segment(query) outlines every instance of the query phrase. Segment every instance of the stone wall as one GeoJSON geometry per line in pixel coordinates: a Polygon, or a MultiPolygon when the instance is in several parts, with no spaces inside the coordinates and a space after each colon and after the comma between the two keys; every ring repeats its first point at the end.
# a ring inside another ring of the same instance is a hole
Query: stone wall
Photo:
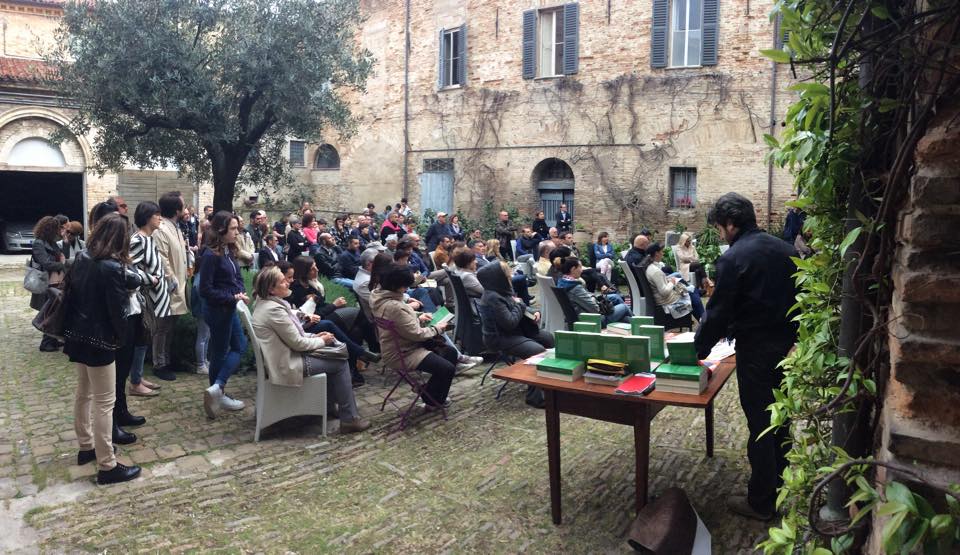
{"type": "MultiPolygon", "coordinates": [[[[917,171],[912,182],[907,203],[901,214],[898,236],[899,242],[893,275],[895,286],[890,327],[891,378],[887,386],[882,418],[882,445],[877,459],[912,467],[928,481],[940,487],[960,482],[960,339],[955,320],[960,307],[960,151],[956,146],[960,140],[960,101],[954,98],[943,105],[916,150],[917,171]]],[[[874,523],[875,546],[882,523],[874,523]]],[[[943,501],[940,494],[932,499],[943,501]]]]}
{"type": "MultiPolygon", "coordinates": [[[[521,19],[523,10],[548,5],[540,2],[512,2],[411,0],[408,196],[415,207],[419,206],[419,180],[425,158],[454,158],[454,206],[475,215],[484,200],[515,205],[530,214],[539,203],[533,168],[546,157],[562,158],[574,171],[578,222],[595,231],[605,229],[621,236],[643,224],[663,230],[679,222],[699,228],[711,201],[726,191],[739,191],[755,201],[762,222],[766,220],[768,171],[762,134],[770,132],[771,64],[758,51],[772,46],[774,31],[768,17],[771,1],[721,1],[719,59],[717,66],[685,69],[650,69],[651,3],[621,1],[599,2],[580,2],[579,72],[566,78],[521,79],[521,19]],[[465,24],[467,31],[466,80],[462,87],[437,90],[438,32],[465,24]],[[699,209],[667,210],[670,167],[697,167],[699,209]]],[[[341,151],[341,171],[300,170],[299,180],[314,185],[318,205],[358,211],[371,201],[379,207],[403,195],[403,60],[404,4],[371,1],[363,2],[366,19],[360,41],[378,60],[365,94],[354,98],[354,112],[360,118],[356,136],[345,140],[327,139],[341,151]]],[[[790,194],[791,177],[777,169],[773,179],[773,204],[776,219],[790,194]]],[[[787,69],[780,67],[775,116],[779,122],[791,98],[787,69]]]]}
{"type": "Polygon", "coordinates": [[[0,1],[0,27],[3,31],[0,35],[2,41],[0,55],[15,57],[40,58],[45,50],[51,47],[54,43],[55,31],[59,25],[62,11],[57,5],[30,5],[20,2],[0,1]]]}

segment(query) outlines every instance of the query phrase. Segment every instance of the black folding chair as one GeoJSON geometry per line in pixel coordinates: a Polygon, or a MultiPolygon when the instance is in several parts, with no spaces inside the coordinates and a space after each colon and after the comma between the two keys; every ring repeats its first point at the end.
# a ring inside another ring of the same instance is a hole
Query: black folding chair
{"type": "Polygon", "coordinates": [[[467,294],[461,277],[452,271],[446,270],[454,291],[456,311],[456,327],[454,335],[454,339],[460,346],[461,351],[465,354],[471,356],[477,356],[482,354],[484,350],[480,317],[478,312],[474,307],[475,300],[470,298],[467,294]]]}

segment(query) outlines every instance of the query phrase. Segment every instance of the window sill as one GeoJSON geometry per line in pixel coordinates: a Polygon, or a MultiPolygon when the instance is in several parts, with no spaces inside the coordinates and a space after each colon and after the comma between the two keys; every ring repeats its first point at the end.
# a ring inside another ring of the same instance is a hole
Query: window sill
{"type": "Polygon", "coordinates": [[[464,88],[464,84],[456,84],[458,85],[453,85],[441,87],[438,90],[438,92],[450,91],[462,89],[464,88]]]}
{"type": "Polygon", "coordinates": [[[561,75],[544,76],[540,76],[534,77],[534,80],[548,80],[561,78],[566,77],[566,75],[560,74],[561,75]]]}
{"type": "Polygon", "coordinates": [[[699,65],[694,65],[692,66],[669,66],[662,69],[671,70],[696,69],[702,68],[707,66],[699,65]]]}
{"type": "Polygon", "coordinates": [[[338,171],[340,170],[339,166],[338,168],[311,168],[311,171],[326,172],[338,171]]]}

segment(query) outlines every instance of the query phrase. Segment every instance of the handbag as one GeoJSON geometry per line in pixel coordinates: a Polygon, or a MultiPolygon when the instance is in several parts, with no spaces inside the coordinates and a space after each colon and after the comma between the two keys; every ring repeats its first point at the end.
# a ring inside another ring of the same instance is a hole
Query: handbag
{"type": "Polygon", "coordinates": [[[54,337],[59,340],[63,340],[64,326],[64,321],[66,312],[65,293],[59,289],[52,288],[48,290],[48,297],[46,301],[32,321],[33,326],[46,335],[54,337]]]}
{"type": "Polygon", "coordinates": [[[605,295],[601,294],[595,296],[596,301],[599,307],[599,313],[602,315],[608,315],[612,314],[614,310],[614,305],[605,295]]]}
{"type": "Polygon", "coordinates": [[[331,345],[327,345],[313,350],[308,353],[308,356],[325,359],[331,359],[344,360],[348,359],[348,353],[347,346],[344,342],[336,341],[331,345]]]}
{"type": "Polygon", "coordinates": [[[49,276],[47,272],[38,267],[33,264],[32,259],[28,259],[26,263],[26,271],[23,282],[24,288],[34,294],[45,294],[48,288],[49,276]]]}

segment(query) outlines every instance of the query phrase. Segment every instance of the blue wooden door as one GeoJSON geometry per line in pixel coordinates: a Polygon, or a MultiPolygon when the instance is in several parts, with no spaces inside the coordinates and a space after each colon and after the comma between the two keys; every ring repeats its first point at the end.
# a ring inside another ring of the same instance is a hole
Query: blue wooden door
{"type": "Polygon", "coordinates": [[[453,171],[426,171],[420,174],[421,196],[421,206],[422,210],[432,209],[435,212],[443,211],[449,214],[453,212],[453,171]]]}

